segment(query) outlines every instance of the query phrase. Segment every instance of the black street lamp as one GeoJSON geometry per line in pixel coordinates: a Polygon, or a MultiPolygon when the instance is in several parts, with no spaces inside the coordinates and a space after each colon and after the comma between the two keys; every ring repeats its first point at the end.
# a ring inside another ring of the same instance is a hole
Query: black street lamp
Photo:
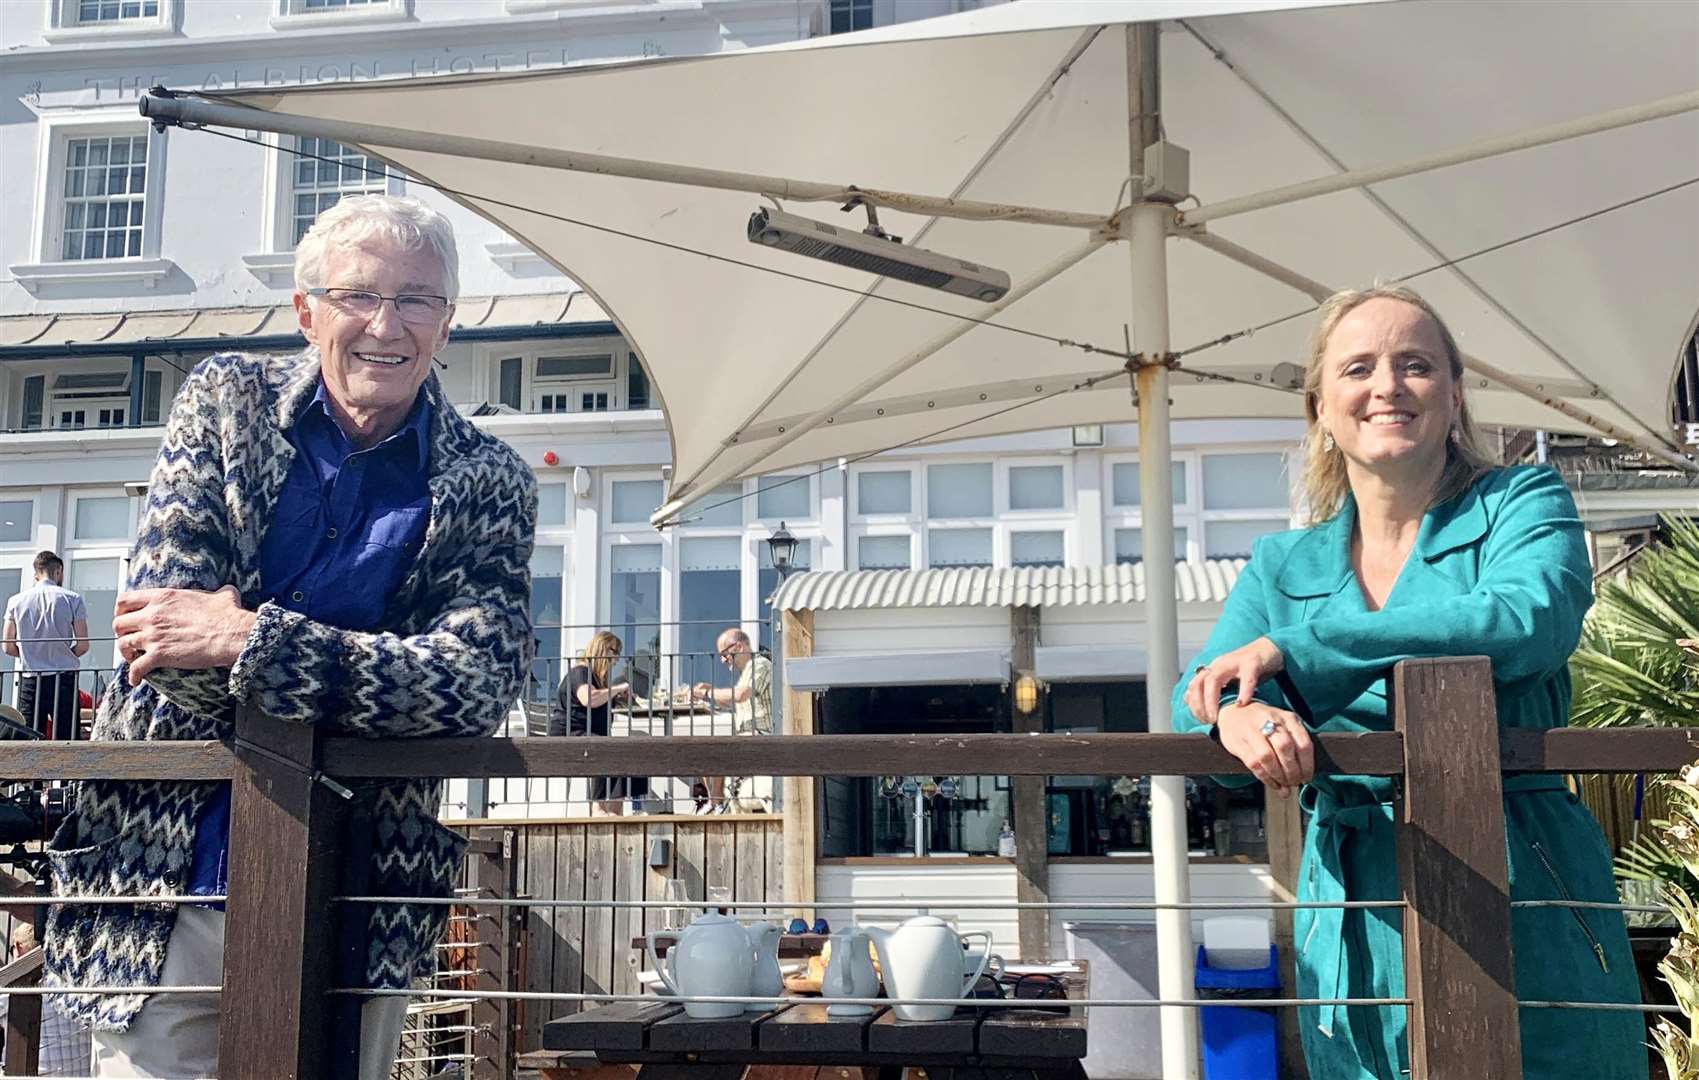
{"type": "Polygon", "coordinates": [[[767,545],[771,564],[781,583],[793,567],[793,561],[799,541],[785,528],[785,523],[781,521],[780,526],[764,541],[767,545]]]}

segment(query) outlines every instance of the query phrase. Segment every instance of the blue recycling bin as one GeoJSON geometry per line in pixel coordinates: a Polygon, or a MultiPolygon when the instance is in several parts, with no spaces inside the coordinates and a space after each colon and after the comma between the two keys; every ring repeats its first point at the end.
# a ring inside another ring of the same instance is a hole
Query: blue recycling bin
{"type": "MultiPolygon", "coordinates": [[[[1201,1007],[1204,1080],[1278,1080],[1276,1012],[1272,1009],[1241,1007],[1201,1007]]],[[[1280,989],[1277,946],[1270,946],[1267,967],[1252,969],[1222,969],[1209,966],[1203,946],[1197,948],[1195,984],[1199,999],[1246,998],[1269,998],[1277,996],[1280,989]]]]}

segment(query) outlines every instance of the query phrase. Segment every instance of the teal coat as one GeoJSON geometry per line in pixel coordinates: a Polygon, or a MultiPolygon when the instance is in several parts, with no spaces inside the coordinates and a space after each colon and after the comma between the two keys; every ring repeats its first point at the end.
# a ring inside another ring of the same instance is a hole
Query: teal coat
{"type": "MultiPolygon", "coordinates": [[[[1328,523],[1262,538],[1239,577],[1207,644],[1190,668],[1266,635],[1282,650],[1288,674],[1323,733],[1390,730],[1386,675],[1401,658],[1481,654],[1491,658],[1501,726],[1550,729],[1566,724],[1571,695],[1567,664],[1593,596],[1583,530],[1570,494],[1558,474],[1542,466],[1494,470],[1457,499],[1427,512],[1412,552],[1381,612],[1368,611],[1348,557],[1356,510],[1352,500],[1328,523]]],[[[1310,813],[1298,890],[1299,900],[1398,899],[1391,778],[1325,776],[1305,787],[1301,800],[1310,813]]],[[[1507,777],[1505,802],[1511,898],[1616,901],[1608,850],[1595,820],[1554,775],[1507,777]]],[[[1539,907],[1512,911],[1518,999],[1639,1003],[1638,985],[1621,914],[1607,911],[1539,907]]],[[[1295,911],[1297,996],[1305,998],[1401,997],[1404,993],[1400,909],[1295,911]]],[[[1522,1009],[1521,1030],[1525,1080],[1645,1080],[1648,1074],[1643,1016],[1628,1012],[1522,1009]]],[[[1300,1029],[1311,1074],[1317,1080],[1400,1080],[1409,1068],[1404,1007],[1300,1007],[1300,1029]]],[[[1176,731],[1201,730],[1183,703],[1184,677],[1173,695],[1176,731]]],[[[1259,699],[1290,708],[1272,681],[1257,689],[1259,699]]]]}

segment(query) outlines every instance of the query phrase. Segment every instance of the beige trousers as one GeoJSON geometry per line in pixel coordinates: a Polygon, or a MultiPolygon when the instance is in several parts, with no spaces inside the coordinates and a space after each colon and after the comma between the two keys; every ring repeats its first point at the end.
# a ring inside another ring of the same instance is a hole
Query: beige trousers
{"type": "MultiPolygon", "coordinates": [[[[219,997],[210,995],[152,995],[125,1032],[93,1032],[92,1076],[103,1078],[151,1078],[180,1080],[218,1077],[219,997]]],[[[186,906],[181,909],[168,944],[161,985],[215,985],[221,983],[225,913],[204,907],[186,906]]],[[[386,1080],[399,1047],[407,1000],[401,996],[370,999],[362,1008],[359,1080],[386,1080]]]]}

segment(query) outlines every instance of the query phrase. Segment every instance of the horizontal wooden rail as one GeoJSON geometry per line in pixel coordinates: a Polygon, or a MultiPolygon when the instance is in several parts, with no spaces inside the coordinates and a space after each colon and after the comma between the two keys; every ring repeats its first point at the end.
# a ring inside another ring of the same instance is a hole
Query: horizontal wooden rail
{"type": "MultiPolygon", "coordinates": [[[[345,777],[484,777],[711,774],[786,776],[871,776],[926,773],[984,775],[1222,775],[1247,773],[1244,766],[1213,742],[1195,735],[1149,734],[1042,735],[702,737],[634,738],[416,739],[380,743],[351,739],[327,739],[323,764],[327,773],[345,777]]],[[[1619,773],[1675,771],[1699,758],[1699,730],[1671,729],[1508,731],[1501,738],[1504,772],[1619,773]]],[[[1399,776],[1404,768],[1403,737],[1396,732],[1322,735],[1317,740],[1318,773],[1399,776]]]]}
{"type": "MultiPolygon", "coordinates": [[[[1201,736],[1165,734],[966,735],[616,738],[424,739],[379,742],[351,739],[326,739],[322,768],[338,777],[479,777],[644,775],[873,776],[917,773],[1026,776],[1095,774],[1190,775],[1245,773],[1244,767],[1212,741],[1201,736]]],[[[1395,775],[1403,770],[1402,738],[1394,733],[1327,735],[1319,741],[1318,770],[1346,774],[1395,775]]]]}
{"type": "Polygon", "coordinates": [[[1566,728],[1545,731],[1515,730],[1501,732],[1501,769],[1507,772],[1610,773],[1662,772],[1679,770],[1699,759],[1699,729],[1661,728],[1576,729],[1566,728]]]}
{"type": "MultiPolygon", "coordinates": [[[[871,776],[921,773],[1019,776],[1100,774],[1177,775],[1244,774],[1246,769],[1212,741],[1193,735],[1151,734],[983,735],[589,738],[326,739],[322,766],[327,774],[349,778],[406,777],[448,778],[703,774],[791,776],[871,776]]],[[[228,780],[233,776],[234,756],[228,745],[215,741],[118,742],[19,742],[0,742],[0,779],[228,780]]],[[[1674,771],[1699,759],[1699,729],[1626,728],[1605,730],[1506,731],[1501,736],[1504,772],[1617,773],[1674,771]]],[[[1404,765],[1403,737],[1396,732],[1324,735],[1318,738],[1318,773],[1398,776],[1404,765]]]]}
{"type": "Polygon", "coordinates": [[[187,780],[208,781],[232,779],[235,758],[229,746],[218,741],[138,741],[60,742],[19,740],[0,742],[0,780],[187,780]]]}

